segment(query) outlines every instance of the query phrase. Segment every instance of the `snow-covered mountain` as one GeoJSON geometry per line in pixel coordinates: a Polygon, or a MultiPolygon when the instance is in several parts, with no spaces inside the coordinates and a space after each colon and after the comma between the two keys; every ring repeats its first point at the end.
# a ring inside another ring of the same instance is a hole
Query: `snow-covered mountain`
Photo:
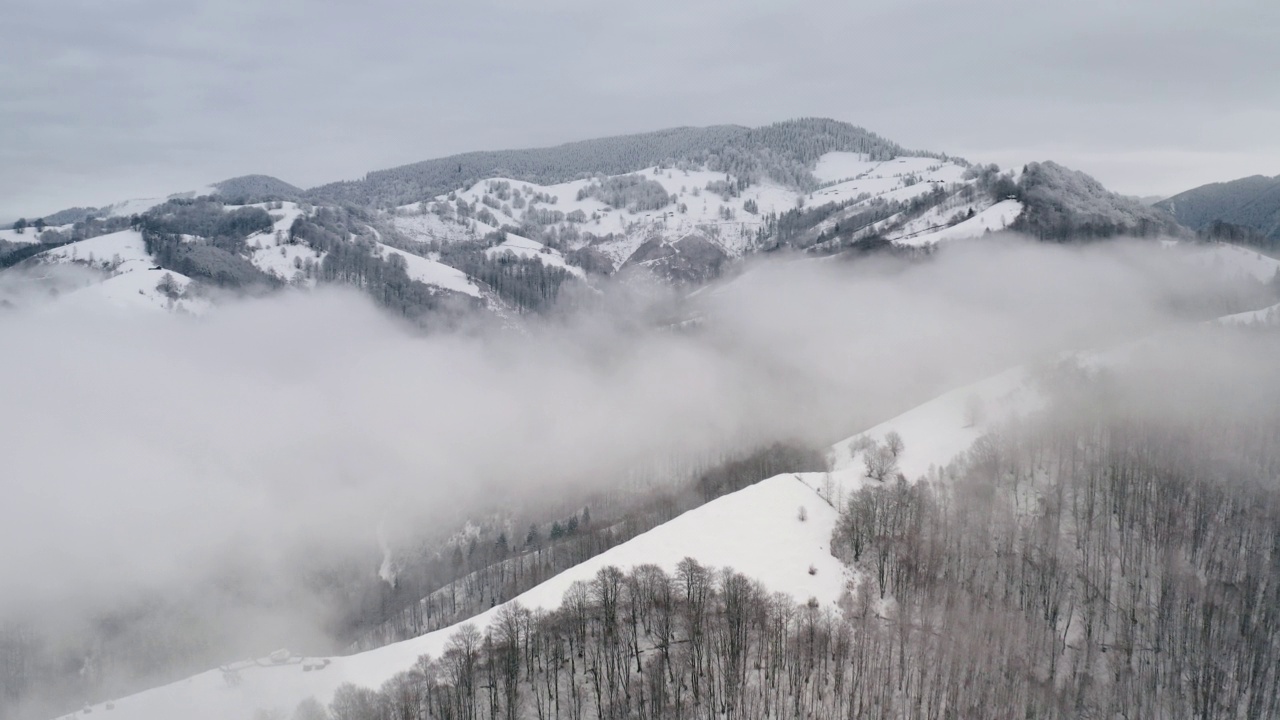
{"type": "Polygon", "coordinates": [[[1170,217],[1115,195],[1088,177],[1045,162],[1013,174],[933,152],[913,152],[858,127],[830,120],[806,119],[751,129],[732,126],[686,128],[530,150],[467,154],[371,173],[362,180],[303,190],[265,175],[244,176],[169,197],[129,201],[102,208],[78,208],[50,216],[45,231],[0,231],[0,268],[21,263],[39,252],[36,241],[53,246],[128,227],[182,237],[184,245],[165,244],[151,261],[198,284],[243,291],[245,287],[314,287],[318,282],[356,285],[397,314],[418,318],[482,307],[504,318],[549,307],[565,282],[593,284],[606,274],[643,272],[690,291],[706,285],[748,255],[785,250],[821,255],[896,249],[906,252],[1011,228],[1054,239],[1178,231],[1170,217]]]}
{"type": "MultiPolygon", "coordinates": [[[[565,282],[595,284],[603,274],[645,272],[691,290],[713,284],[729,265],[755,254],[787,249],[812,262],[871,246],[918,259],[940,244],[956,243],[1015,226],[1030,207],[1046,208],[1044,182],[1034,194],[1017,193],[1019,177],[941,157],[906,155],[879,159],[871,153],[837,150],[820,154],[810,169],[815,183],[806,189],[686,164],[654,165],[629,172],[544,184],[497,176],[392,209],[344,208],[296,199],[236,203],[215,197],[167,199],[138,215],[46,228],[51,236],[8,230],[0,239],[22,253],[0,276],[59,283],[57,295],[24,292],[3,300],[11,305],[202,313],[216,312],[219,291],[304,292],[324,282],[358,286],[403,314],[481,309],[513,315],[555,298],[530,292],[565,282]]],[[[652,564],[672,573],[686,556],[710,567],[731,567],[772,590],[832,611],[860,578],[832,554],[831,540],[845,499],[869,483],[869,456],[894,433],[904,441],[895,463],[905,477],[939,479],[935,472],[963,453],[990,427],[1037,408],[1040,399],[1024,368],[949,393],[828,448],[831,471],[784,473],[710,502],[590,559],[466,621],[483,629],[515,604],[528,609],[554,609],[576,581],[589,581],[604,567],[652,564]]],[[[178,715],[195,718],[252,717],[260,711],[286,713],[309,696],[327,703],[343,682],[372,687],[403,671],[424,653],[439,656],[461,625],[346,657],[304,658],[287,653],[238,662],[175,683],[70,714],[80,720],[91,711],[140,720],[178,715]]],[[[1253,249],[1166,239],[1161,246],[1206,270],[1258,286],[1276,279],[1280,262],[1253,249]]],[[[1086,187],[1087,200],[1048,194],[1061,218],[1085,206],[1090,217],[1104,218],[1113,198],[1099,187],[1068,174],[1066,185],[1086,187]]],[[[1266,323],[1275,313],[1266,309],[1223,318],[1230,324],[1266,323]]]]}

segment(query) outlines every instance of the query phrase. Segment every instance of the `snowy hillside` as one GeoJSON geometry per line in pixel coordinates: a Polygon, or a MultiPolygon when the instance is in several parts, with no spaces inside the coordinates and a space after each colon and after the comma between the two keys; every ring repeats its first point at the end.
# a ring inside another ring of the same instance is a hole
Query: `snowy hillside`
{"type": "MultiPolygon", "coordinates": [[[[67,264],[94,271],[77,277],[71,291],[59,284],[57,305],[90,308],[98,304],[117,309],[161,309],[199,313],[211,307],[208,299],[187,291],[193,279],[173,269],[162,269],[163,262],[148,252],[140,230],[129,229],[53,246],[26,259],[25,268],[49,264],[67,264]],[[156,287],[163,278],[166,282],[161,290],[156,287]]],[[[246,210],[257,211],[268,225],[243,238],[242,256],[218,255],[243,264],[243,270],[284,287],[314,288],[320,280],[322,264],[328,252],[290,237],[296,221],[313,218],[317,210],[297,203],[276,201],[243,206],[225,205],[218,210],[225,218],[246,210]]],[[[394,259],[402,263],[408,278],[436,292],[457,293],[479,299],[485,297],[477,283],[460,270],[437,260],[371,240],[380,237],[374,227],[361,227],[362,234],[346,241],[381,260],[394,259]]],[[[523,256],[536,256],[546,264],[567,269],[570,273],[583,276],[582,269],[568,266],[562,255],[531,241],[523,241],[513,236],[508,250],[523,256]]],[[[224,253],[203,236],[170,233],[174,246],[211,253],[224,253]]],[[[29,246],[38,239],[31,228],[22,235],[8,229],[0,239],[29,246]]],[[[205,284],[218,285],[219,261],[202,260],[211,266],[210,275],[201,276],[205,284]]],[[[51,294],[31,293],[19,302],[43,302],[51,294]]],[[[69,234],[71,225],[48,229],[69,234]]],[[[26,280],[40,280],[39,274],[26,280]]]]}
{"type": "Polygon", "coordinates": [[[918,247],[951,240],[979,237],[990,232],[995,232],[1007,229],[1022,212],[1023,205],[1018,200],[1008,199],[992,204],[983,203],[969,204],[972,215],[966,215],[963,209],[942,207],[932,209],[921,216],[906,223],[899,228],[887,234],[887,238],[898,244],[918,247]],[[949,224],[950,218],[946,217],[948,209],[952,210],[952,218],[959,212],[959,222],[949,224]],[[980,210],[975,209],[983,205],[987,205],[980,210]]]}
{"type": "MultiPolygon", "coordinates": [[[[858,457],[848,454],[849,440],[831,448],[834,472],[779,475],[713,501],[568,570],[512,600],[528,608],[555,608],[574,581],[591,579],[599,569],[611,565],[624,569],[651,562],[671,571],[680,560],[689,556],[710,567],[730,566],[775,591],[789,594],[799,602],[814,597],[821,605],[832,606],[850,585],[850,571],[830,553],[829,542],[838,518],[839,500],[868,481],[858,457]]],[[[439,657],[450,637],[467,622],[483,628],[498,615],[500,605],[464,623],[356,655],[330,658],[285,657],[238,663],[113,702],[111,717],[123,720],[162,720],[173,717],[197,720],[251,717],[259,710],[288,712],[309,696],[327,703],[338,686],[346,682],[373,688],[412,665],[421,654],[439,657]]],[[[990,425],[1036,408],[1038,400],[1020,369],[951,392],[860,434],[879,440],[892,430],[902,435],[906,448],[899,462],[904,473],[916,478],[960,455],[990,425]],[[974,420],[972,408],[982,407],[980,419],[974,420]]],[[[83,720],[85,712],[65,716],[83,720]]]]}
{"type": "MultiPolygon", "coordinates": [[[[645,563],[657,564],[670,571],[686,556],[695,556],[702,564],[732,567],[765,583],[770,589],[789,593],[798,600],[813,596],[832,604],[843,591],[847,578],[842,564],[831,555],[828,544],[837,514],[793,475],[782,475],[712,502],[557,576],[512,600],[528,608],[555,608],[574,581],[591,579],[600,568],[610,565],[626,568],[645,563]],[[798,519],[799,507],[806,507],[807,521],[798,519]]],[[[293,658],[280,665],[267,660],[238,664],[235,683],[229,683],[223,670],[216,670],[114,702],[113,719],[142,720],[181,717],[191,720],[217,720],[253,716],[258,709],[290,711],[303,699],[313,696],[327,703],[335,689],[344,682],[374,687],[410,666],[422,653],[438,657],[460,625],[357,655],[325,659],[293,658]]],[[[495,618],[501,605],[467,622],[483,627],[495,618]]],[[[84,717],[83,712],[66,717],[84,717]]]]}
{"type": "Polygon", "coordinates": [[[404,260],[409,277],[421,283],[480,298],[481,293],[478,287],[462,271],[429,258],[416,255],[379,243],[378,248],[384,257],[395,256],[404,260]]]}
{"type": "Polygon", "coordinates": [[[539,242],[512,234],[508,234],[506,239],[498,245],[486,250],[486,254],[492,258],[504,253],[509,253],[515,256],[530,259],[537,259],[545,265],[562,269],[580,278],[585,277],[585,271],[578,267],[569,265],[561,253],[539,242]]]}
{"type": "Polygon", "coordinates": [[[1230,325],[1271,325],[1280,324],[1280,303],[1266,308],[1229,315],[1218,319],[1219,323],[1230,325]]]}
{"type": "MultiPolygon", "coordinates": [[[[39,237],[41,233],[37,232],[34,228],[27,228],[22,233],[10,228],[0,229],[0,242],[5,242],[24,245],[36,243],[40,241],[39,237]]],[[[55,226],[51,225],[46,228],[48,230],[63,231],[70,230],[70,225],[55,226]]]]}
{"type": "MultiPolygon", "coordinates": [[[[414,240],[444,244],[476,240],[503,227],[535,227],[566,251],[589,247],[607,258],[616,270],[624,266],[646,242],[673,243],[689,236],[703,237],[733,259],[756,249],[769,219],[799,207],[815,207],[832,204],[849,207],[849,212],[890,201],[907,202],[938,191],[950,197],[974,181],[965,178],[965,166],[931,157],[902,157],[881,161],[861,153],[831,152],[820,157],[813,172],[821,187],[806,193],[767,180],[749,184],[730,174],[707,170],[653,166],[623,175],[591,178],[546,186],[497,176],[417,204],[402,206],[391,213],[393,226],[414,240]]],[[[912,244],[976,235],[1006,227],[1021,210],[1015,201],[977,203],[982,213],[944,235],[915,239],[926,231],[942,229],[955,213],[975,207],[975,202],[955,201],[951,214],[913,218],[901,228],[890,221],[891,237],[912,244]]]]}
{"type": "Polygon", "coordinates": [[[72,243],[43,252],[34,258],[36,264],[72,264],[99,272],[101,279],[71,292],[60,295],[53,302],[53,307],[71,307],[90,310],[166,310],[198,314],[206,311],[210,305],[206,299],[187,295],[191,280],[182,274],[161,270],[147,251],[139,231],[127,230],[72,243]]]}
{"type": "Polygon", "coordinates": [[[1280,275],[1280,260],[1248,248],[1221,242],[1197,243],[1170,242],[1165,245],[1185,253],[1190,261],[1228,277],[1236,277],[1249,278],[1266,284],[1280,275]]]}
{"type": "Polygon", "coordinates": [[[144,213],[174,198],[192,198],[201,196],[217,194],[217,189],[211,185],[193,190],[175,193],[164,197],[138,198],[121,201],[98,209],[96,215],[108,217],[127,217],[144,213]]]}

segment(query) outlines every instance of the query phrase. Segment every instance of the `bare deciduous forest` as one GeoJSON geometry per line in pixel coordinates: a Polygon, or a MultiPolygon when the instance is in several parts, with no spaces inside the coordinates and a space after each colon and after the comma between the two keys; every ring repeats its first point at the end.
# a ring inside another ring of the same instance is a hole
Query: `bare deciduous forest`
{"type": "MultiPolygon", "coordinates": [[[[832,545],[860,578],[837,612],[775,593],[728,568],[703,567],[690,557],[670,575],[659,567],[605,568],[589,583],[576,583],[552,613],[509,606],[485,632],[465,625],[440,659],[427,657],[377,690],[343,686],[328,709],[304,702],[296,716],[355,720],[438,718],[628,718],[899,717],[904,718],[1037,717],[1267,718],[1280,712],[1280,500],[1275,481],[1280,464],[1280,406],[1274,392],[1241,378],[1201,371],[1170,385],[1170,375],[1129,369],[1082,370],[1068,365],[1044,376],[1052,400],[1048,411],[984,437],[964,458],[911,484],[903,477],[871,482],[848,500],[832,545]]],[[[1248,339],[1274,356],[1274,338],[1248,339]]]]}

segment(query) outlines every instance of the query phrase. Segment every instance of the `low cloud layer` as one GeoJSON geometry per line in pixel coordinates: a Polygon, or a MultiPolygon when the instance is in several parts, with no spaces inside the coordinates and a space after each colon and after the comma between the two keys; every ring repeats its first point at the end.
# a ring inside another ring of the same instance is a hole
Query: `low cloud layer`
{"type": "Polygon", "coordinates": [[[6,350],[0,357],[0,433],[5,445],[0,518],[0,573],[19,591],[0,594],[0,614],[50,607],[103,606],[147,592],[194,584],[240,560],[261,571],[291,560],[300,546],[336,553],[371,544],[378,523],[393,522],[445,527],[499,497],[511,501],[608,486],[654,458],[701,459],[781,437],[828,443],[962,382],[1061,350],[1113,343],[1176,321],[1170,309],[1237,295],[1238,283],[1209,275],[1150,244],[1067,248],[997,240],[949,247],[924,263],[795,261],[760,264],[723,288],[695,297],[677,316],[697,320],[679,325],[636,321],[669,307],[634,291],[521,331],[477,332],[420,337],[350,293],[291,294],[226,306],[205,318],[25,312],[0,315],[6,350]]]}

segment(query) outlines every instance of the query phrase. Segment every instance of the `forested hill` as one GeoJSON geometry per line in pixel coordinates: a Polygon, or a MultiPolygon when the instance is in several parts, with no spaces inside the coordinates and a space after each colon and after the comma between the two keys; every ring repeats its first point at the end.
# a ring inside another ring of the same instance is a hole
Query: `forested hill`
{"type": "MultiPolygon", "coordinates": [[[[368,173],[363,180],[332,183],[308,190],[310,201],[391,207],[421,201],[495,176],[545,185],[559,183],[595,174],[617,175],[664,163],[706,164],[710,169],[756,180],[765,176],[800,189],[811,189],[818,184],[809,170],[823,153],[838,151],[864,153],[882,161],[907,152],[902,147],[863,128],[830,119],[809,118],[782,122],[758,128],[724,125],[701,128],[687,127],[575,142],[547,148],[472,152],[368,173]]],[[[913,152],[917,156],[942,157],[938,154],[913,152]]]]}
{"type": "Polygon", "coordinates": [[[1188,227],[1223,239],[1274,248],[1280,247],[1280,176],[1268,177],[1258,175],[1220,183],[1214,183],[1191,189],[1160,202],[1156,206],[1167,211],[1188,227]]]}

